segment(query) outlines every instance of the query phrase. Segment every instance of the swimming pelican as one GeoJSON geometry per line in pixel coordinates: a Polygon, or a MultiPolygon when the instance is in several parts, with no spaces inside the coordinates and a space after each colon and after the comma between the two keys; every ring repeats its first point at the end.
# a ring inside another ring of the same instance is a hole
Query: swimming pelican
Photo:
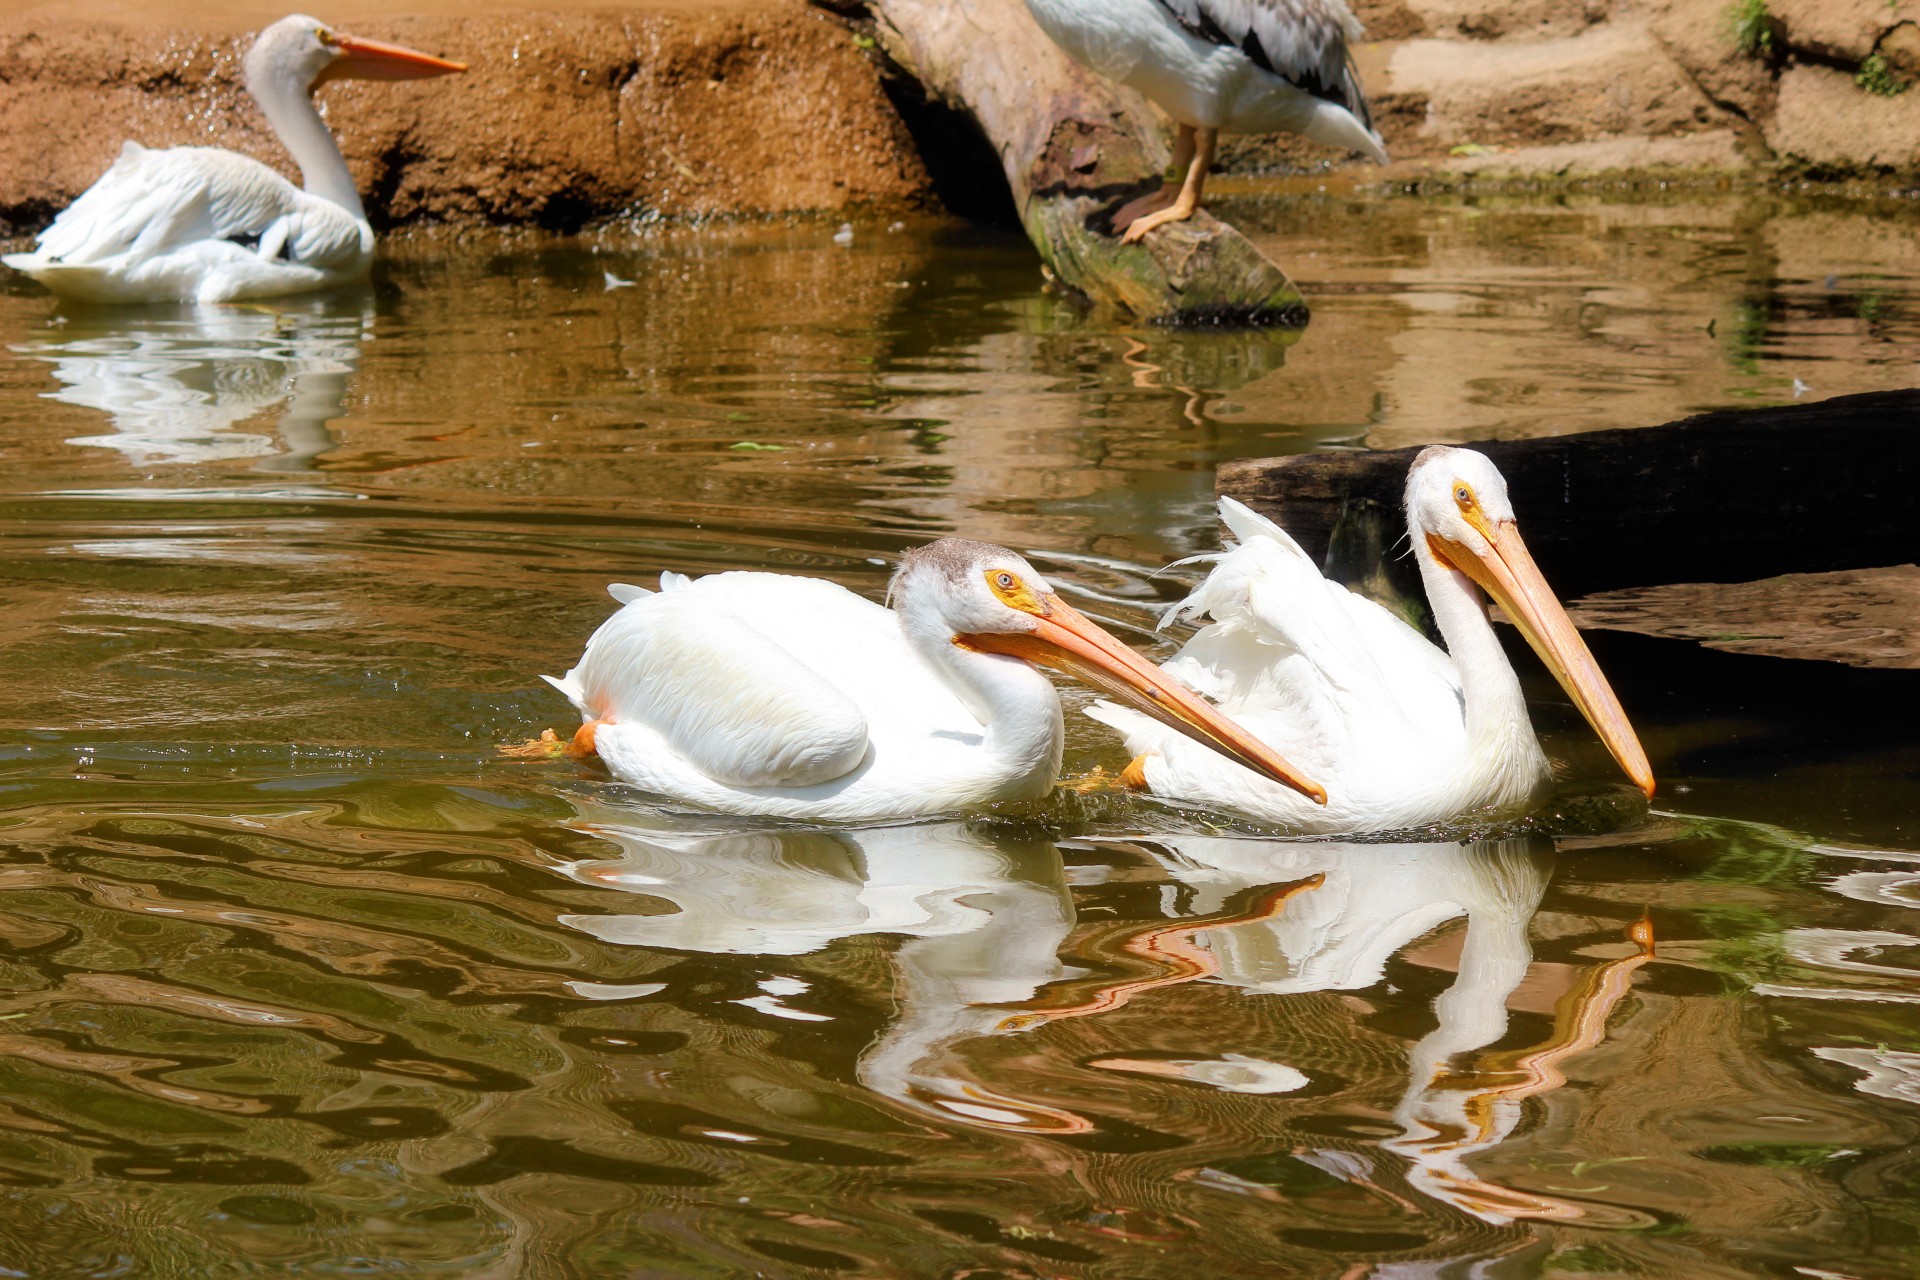
{"type": "Polygon", "coordinates": [[[1389,161],[1351,63],[1348,46],[1361,38],[1361,27],[1344,0],[1026,0],[1039,26],[1071,56],[1104,76],[1134,88],[1166,111],[1178,125],[1172,166],[1185,171],[1183,181],[1125,205],[1113,215],[1112,226],[1131,244],[1159,225],[1190,218],[1197,209],[1220,132],[1246,133],[1295,132],[1320,143],[1362,152],[1383,165],[1389,161]]]}
{"type": "Polygon", "coordinates": [[[946,812],[987,802],[1041,798],[1052,789],[1061,768],[1064,731],[1059,696],[1032,662],[1068,671],[1179,734],[1188,734],[1280,785],[1321,794],[1278,755],[1063,601],[1024,558],[989,544],[948,537],[907,553],[892,582],[893,611],[824,580],[754,572],[726,572],[693,580],[665,573],[659,593],[617,584],[609,590],[624,605],[591,636],[579,664],[553,684],[575,704],[585,721],[570,750],[597,754],[616,777],[655,793],[721,812],[850,823],[889,821],[946,812]]]}
{"type": "Polygon", "coordinates": [[[245,85],[303,174],[305,191],[257,161],[224,149],[189,146],[153,151],[128,141],[113,166],[39,235],[35,251],[0,258],[61,296],[97,303],[224,302],[314,290],[364,277],[371,261],[373,234],[345,161],[309,95],[314,87],[331,79],[413,79],[463,71],[465,66],[399,46],[339,33],[311,17],[294,14],[262,30],[244,59],[245,85]]]}
{"type": "Polygon", "coordinates": [[[1101,703],[1087,713],[1121,730],[1136,757],[1126,776],[1160,796],[1240,811],[1299,832],[1333,834],[1412,828],[1535,799],[1550,781],[1549,765],[1532,730],[1521,688],[1487,617],[1482,590],[1500,604],[1571,697],[1630,778],[1650,797],[1655,785],[1645,753],[1605,677],[1535,566],[1519,534],[1504,479],[1484,454],[1436,445],[1420,453],[1407,476],[1406,505],[1411,542],[1446,653],[1381,606],[1324,578],[1286,532],[1231,498],[1221,498],[1221,515],[1240,545],[1222,554],[1208,578],[1168,616],[1212,617],[1165,667],[1325,785],[1329,800],[1321,807],[1185,743],[1127,709],[1101,703]]]}

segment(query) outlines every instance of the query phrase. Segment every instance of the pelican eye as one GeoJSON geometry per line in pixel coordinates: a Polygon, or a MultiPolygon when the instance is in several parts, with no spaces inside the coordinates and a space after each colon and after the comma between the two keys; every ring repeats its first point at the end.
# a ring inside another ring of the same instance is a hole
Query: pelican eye
{"type": "Polygon", "coordinates": [[[1472,508],[1476,503],[1476,497],[1472,488],[1464,482],[1456,485],[1453,496],[1458,506],[1464,510],[1472,508]]]}
{"type": "Polygon", "coordinates": [[[1044,614],[1048,611],[1045,603],[1030,585],[1017,573],[1006,570],[987,570],[983,575],[991,591],[1000,602],[1014,609],[1035,614],[1044,614]]]}
{"type": "Polygon", "coordinates": [[[336,42],[333,33],[329,30],[323,27],[316,29],[315,36],[321,44],[331,47],[336,42]]]}

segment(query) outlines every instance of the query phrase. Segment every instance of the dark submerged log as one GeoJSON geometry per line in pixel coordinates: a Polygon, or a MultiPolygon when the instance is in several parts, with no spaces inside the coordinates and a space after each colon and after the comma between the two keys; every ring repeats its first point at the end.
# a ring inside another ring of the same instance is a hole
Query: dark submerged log
{"type": "Polygon", "coordinates": [[[1119,204],[1157,188],[1171,156],[1161,127],[1144,100],[1076,64],[1033,23],[1022,0],[869,0],[883,48],[931,97],[971,114],[999,155],[1024,228],[1057,282],[1090,301],[1148,321],[1167,324],[1303,325],[1308,315],[1303,298],[1283,270],[1262,256],[1242,234],[1203,211],[1190,221],[1158,228],[1137,245],[1125,246],[1110,232],[1109,217],[1119,204]]]}
{"type": "MultiPolygon", "coordinates": [[[[1899,565],[1920,557],[1920,389],[1839,397],[1809,404],[1707,413],[1663,426],[1467,445],[1488,455],[1503,472],[1525,537],[1548,580],[1563,598],[1619,588],[1682,582],[1741,582],[1784,574],[1899,565]]],[[[1399,512],[1406,473],[1418,449],[1239,460],[1220,467],[1216,487],[1283,525],[1315,559],[1324,561],[1332,534],[1350,500],[1370,500],[1390,508],[1395,537],[1405,530],[1399,512]]],[[[1410,559],[1390,562],[1398,581],[1405,582],[1410,559]]]]}

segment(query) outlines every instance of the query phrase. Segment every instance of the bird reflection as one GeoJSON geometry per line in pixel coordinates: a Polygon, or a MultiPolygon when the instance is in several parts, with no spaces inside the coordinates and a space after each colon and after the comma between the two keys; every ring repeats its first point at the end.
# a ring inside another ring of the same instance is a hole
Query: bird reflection
{"type": "MultiPolygon", "coordinates": [[[[1170,872],[1193,890],[1192,910],[1210,911],[1249,886],[1309,876],[1322,878],[1314,891],[1293,896],[1272,918],[1214,929],[1206,935],[1220,981],[1266,995],[1359,990],[1382,983],[1387,960],[1446,922],[1466,918],[1456,981],[1434,1001],[1435,1028],[1408,1050],[1408,1085],[1392,1114],[1401,1132],[1381,1145],[1408,1161],[1405,1175],[1412,1188],[1491,1224],[1502,1225],[1517,1219],[1591,1219],[1609,1211],[1501,1186],[1472,1174],[1466,1159],[1507,1139],[1522,1117],[1521,1101],[1565,1084],[1557,1063],[1598,1043],[1633,971],[1652,956],[1651,926],[1642,920],[1630,931],[1631,953],[1590,967],[1559,1002],[1553,1034],[1534,1049],[1471,1056],[1506,1034],[1509,1002],[1533,960],[1527,931],[1550,878],[1550,841],[1522,839],[1470,844],[1294,844],[1215,838],[1189,838],[1159,842],[1170,872]]],[[[1303,1159],[1371,1188],[1374,1171],[1355,1152],[1301,1152],[1303,1159]]]]}
{"type": "MultiPolygon", "coordinates": [[[[1522,1218],[1595,1221],[1624,1212],[1504,1187],[1474,1174],[1467,1161],[1505,1141],[1521,1120],[1523,1101],[1563,1085],[1562,1062],[1598,1043],[1635,970],[1653,954],[1649,926],[1636,924],[1623,955],[1587,966],[1560,1001],[1546,1041],[1524,1050],[1488,1050],[1507,1033],[1509,1003],[1533,963],[1528,930],[1551,876],[1550,841],[1417,844],[1292,843],[1225,837],[1163,837],[1137,846],[1170,872],[1165,918],[1078,924],[1059,851],[1050,841],[962,823],[850,831],[699,830],[622,814],[614,821],[591,816],[575,825],[617,846],[619,856],[568,863],[560,869],[578,882],[649,896],[674,910],[562,916],[562,922],[609,943],[709,953],[799,956],[859,934],[900,934],[893,952],[895,1017],[857,1060],[858,1081],[896,1103],[950,1122],[1027,1134],[1078,1135],[1100,1127],[1094,1118],[983,1084],[969,1060],[971,1043],[1101,1016],[1166,987],[1204,980],[1281,998],[1379,987],[1391,958],[1453,920],[1466,920],[1455,981],[1433,1001],[1435,1027],[1408,1050],[1406,1084],[1392,1114],[1399,1132],[1374,1150],[1298,1150],[1298,1158],[1397,1203],[1391,1180],[1494,1225],[1522,1218]]],[[[1089,1068],[1139,1077],[1176,1079],[1230,1093],[1280,1097],[1308,1086],[1308,1074],[1270,1055],[1238,1053],[1178,1057],[1106,1054],[1081,1059],[1089,1068]]],[[[780,1017],[821,1017],[784,1000],[805,995],[804,982],[775,980],[746,1003],[780,1017]]]]}
{"type": "Polygon", "coordinates": [[[66,443],[119,450],[136,467],[256,458],[264,470],[304,470],[336,443],[327,424],[344,415],[347,390],[373,323],[371,301],[344,303],[334,299],[290,307],[232,306],[146,311],[79,311],[61,315],[12,351],[48,363],[60,387],[46,397],[104,413],[110,432],[72,437],[66,443]],[[278,411],[270,429],[265,419],[278,411]]]}
{"type": "Polygon", "coordinates": [[[1006,1006],[1028,1000],[1045,985],[1072,976],[1057,954],[1075,919],[1058,851],[1049,840],[1016,838],[955,823],[834,832],[773,830],[695,832],[622,815],[616,822],[590,818],[575,825],[620,847],[620,857],[568,863],[560,869],[577,881],[647,895],[678,908],[667,914],[563,915],[562,922],[609,943],[721,954],[804,955],[856,934],[896,934],[906,939],[894,950],[896,1018],[861,1056],[855,1072],[863,1085],[914,1110],[973,1126],[1041,1133],[1085,1133],[1094,1123],[1063,1109],[1008,1096],[977,1081],[953,1048],[967,1041],[1008,1032],[1006,1006]]]}

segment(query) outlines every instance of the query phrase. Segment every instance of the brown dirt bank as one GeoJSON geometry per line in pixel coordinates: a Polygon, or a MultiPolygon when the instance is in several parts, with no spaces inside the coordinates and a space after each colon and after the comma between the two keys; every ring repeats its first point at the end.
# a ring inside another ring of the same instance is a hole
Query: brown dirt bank
{"type": "MultiPolygon", "coordinates": [[[[388,3],[315,1],[320,16],[361,34],[394,40],[470,63],[466,75],[410,84],[340,83],[323,88],[320,98],[377,223],[440,221],[536,223],[567,231],[594,217],[628,212],[690,217],[921,203],[930,198],[927,175],[871,64],[843,24],[798,0],[572,0],[540,7],[410,0],[402,17],[388,3]]],[[[256,29],[286,12],[289,4],[139,5],[120,0],[0,7],[0,232],[35,229],[102,173],[128,138],[153,146],[196,144],[232,147],[291,173],[290,164],[239,83],[238,59],[256,29]]]]}

